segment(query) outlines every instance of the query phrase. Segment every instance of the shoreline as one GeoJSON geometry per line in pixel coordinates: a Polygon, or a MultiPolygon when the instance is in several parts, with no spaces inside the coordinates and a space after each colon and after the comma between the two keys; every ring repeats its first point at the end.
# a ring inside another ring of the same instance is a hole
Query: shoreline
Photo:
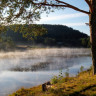
{"type": "Polygon", "coordinates": [[[96,94],[96,89],[95,91],[96,87],[96,75],[93,76],[92,73],[92,69],[85,71],[79,73],[77,76],[73,77],[65,77],[61,79],[58,79],[58,82],[54,84],[52,84],[52,88],[51,86],[48,90],[44,91],[42,91],[42,85],[37,86],[30,88],[27,89],[25,88],[18,89],[15,93],[13,93],[10,95],[8,96],[95,96],[96,94]]]}

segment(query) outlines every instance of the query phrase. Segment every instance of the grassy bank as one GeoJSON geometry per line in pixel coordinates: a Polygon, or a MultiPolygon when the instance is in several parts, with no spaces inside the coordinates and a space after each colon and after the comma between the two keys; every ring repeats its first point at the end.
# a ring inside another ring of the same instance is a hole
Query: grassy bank
{"type": "Polygon", "coordinates": [[[80,73],[75,77],[67,77],[60,79],[59,78],[57,83],[55,82],[57,84],[53,84],[49,90],[44,92],[43,93],[41,85],[39,86],[28,89],[23,89],[25,88],[20,89],[14,93],[8,96],[96,96],[96,75],[94,76],[92,75],[92,71],[90,70],[88,70],[80,73]]]}

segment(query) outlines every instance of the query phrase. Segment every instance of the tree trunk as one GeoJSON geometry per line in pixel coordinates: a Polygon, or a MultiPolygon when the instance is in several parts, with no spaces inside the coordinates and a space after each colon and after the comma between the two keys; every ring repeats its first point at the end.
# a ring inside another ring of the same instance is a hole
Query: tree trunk
{"type": "Polygon", "coordinates": [[[91,0],[92,5],[93,9],[92,13],[89,15],[89,19],[90,31],[90,41],[91,45],[92,57],[93,73],[95,76],[96,72],[96,0],[91,0]]]}

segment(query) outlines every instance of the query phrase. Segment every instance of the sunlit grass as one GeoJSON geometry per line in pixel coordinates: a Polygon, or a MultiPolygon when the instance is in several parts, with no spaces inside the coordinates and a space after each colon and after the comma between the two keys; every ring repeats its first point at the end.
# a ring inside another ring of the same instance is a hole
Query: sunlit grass
{"type": "Polygon", "coordinates": [[[92,70],[86,70],[88,71],[84,71],[80,73],[75,77],[68,77],[62,78],[62,82],[57,82],[57,83],[52,85],[52,86],[48,91],[44,92],[43,93],[41,85],[39,86],[28,89],[23,89],[25,88],[20,89],[11,95],[8,96],[96,96],[96,75],[93,76],[92,74],[92,70]]]}

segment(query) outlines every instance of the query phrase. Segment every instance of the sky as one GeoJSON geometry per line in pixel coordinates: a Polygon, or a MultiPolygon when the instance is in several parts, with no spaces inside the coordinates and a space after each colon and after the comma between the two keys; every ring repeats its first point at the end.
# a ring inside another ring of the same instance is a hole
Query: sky
{"type": "MultiPolygon", "coordinates": [[[[47,15],[46,13],[41,14],[41,18],[39,22],[38,20],[36,23],[41,24],[55,24],[59,25],[57,24],[61,25],[65,25],[73,28],[74,29],[79,30],[79,31],[87,34],[90,35],[89,29],[89,25],[88,27],[85,23],[88,23],[89,22],[89,18],[87,14],[82,13],[69,8],[64,8],[66,9],[55,10],[55,11],[50,13],[50,14],[47,15]]],[[[85,0],[64,0],[62,1],[66,1],[66,2],[75,6],[86,11],[89,11],[88,5],[86,4],[85,0]]]]}

